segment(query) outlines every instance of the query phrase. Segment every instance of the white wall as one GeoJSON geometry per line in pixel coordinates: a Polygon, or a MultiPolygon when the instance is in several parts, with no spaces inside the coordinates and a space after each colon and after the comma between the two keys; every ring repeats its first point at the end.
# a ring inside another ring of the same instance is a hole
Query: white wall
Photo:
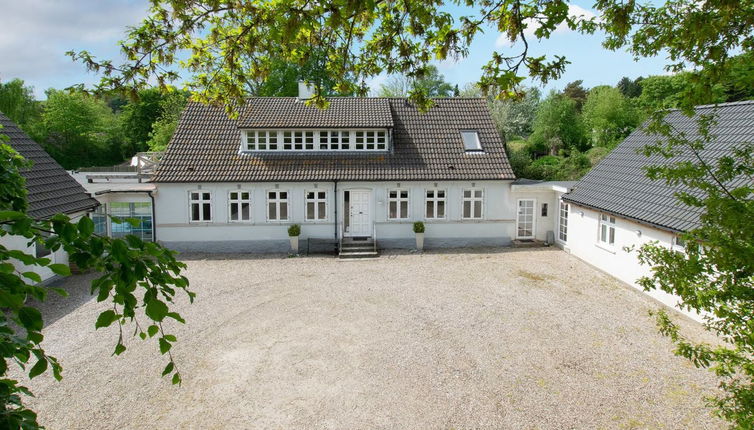
{"type": "MultiPolygon", "coordinates": [[[[36,244],[28,245],[29,240],[21,236],[12,236],[8,235],[0,238],[0,243],[8,249],[12,249],[19,250],[28,254],[34,256],[36,251],[36,244]]],[[[44,282],[56,276],[52,271],[45,267],[35,266],[27,266],[16,260],[10,260],[19,272],[25,272],[30,271],[38,274],[44,282]]],[[[50,259],[52,264],[63,264],[68,265],[69,261],[68,254],[61,248],[44,257],[50,259]]],[[[77,213],[70,216],[73,222],[77,222],[83,214],[77,213]]]]}
{"type": "MultiPolygon", "coordinates": [[[[567,242],[563,248],[577,257],[638,289],[644,291],[636,282],[639,278],[650,274],[649,267],[641,265],[638,260],[635,252],[628,252],[623,248],[634,246],[638,249],[642,245],[649,242],[656,241],[663,245],[670,247],[672,243],[673,234],[669,232],[621,218],[616,216],[615,243],[613,247],[606,247],[598,243],[599,224],[600,212],[571,204],[569,208],[568,233],[567,242]]],[[[700,320],[699,316],[695,313],[681,310],[676,305],[678,300],[675,296],[655,290],[646,294],[669,306],[674,307],[683,313],[695,319],[700,320]]]]}
{"type": "MultiPolygon", "coordinates": [[[[239,183],[161,184],[155,198],[157,236],[158,240],[174,246],[178,243],[218,241],[288,241],[287,226],[296,223],[302,226],[302,237],[333,238],[335,234],[334,184],[330,182],[282,183],[239,183]],[[228,193],[238,189],[251,191],[252,195],[252,218],[250,222],[228,222],[228,193]],[[213,222],[189,222],[189,191],[199,189],[212,192],[213,222]],[[328,190],[328,218],[324,222],[305,221],[305,192],[312,190],[328,190]],[[289,220],[282,222],[269,222],[266,218],[266,192],[275,189],[288,191],[289,209],[289,220]]],[[[371,191],[371,210],[378,238],[384,245],[395,239],[414,241],[412,225],[415,221],[425,221],[427,245],[431,246],[433,240],[457,238],[459,246],[467,243],[466,239],[509,241],[514,232],[514,209],[510,204],[509,181],[401,182],[339,182],[337,186],[338,192],[338,220],[342,226],[343,200],[343,191],[351,189],[367,189],[371,191]],[[410,193],[410,219],[397,221],[387,219],[387,190],[396,188],[408,189],[410,193]],[[484,190],[484,215],[482,220],[461,220],[462,192],[464,188],[480,188],[484,190]],[[447,218],[443,220],[428,220],[424,218],[425,190],[435,188],[447,190],[447,218]]]]}

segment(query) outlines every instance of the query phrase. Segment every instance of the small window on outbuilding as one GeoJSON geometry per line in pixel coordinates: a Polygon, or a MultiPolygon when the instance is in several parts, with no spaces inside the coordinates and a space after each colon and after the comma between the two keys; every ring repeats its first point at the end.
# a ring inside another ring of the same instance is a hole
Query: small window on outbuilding
{"type": "Polygon", "coordinates": [[[465,130],[460,132],[461,134],[465,150],[468,152],[482,152],[482,147],[479,138],[478,132],[471,130],[465,130]]]}

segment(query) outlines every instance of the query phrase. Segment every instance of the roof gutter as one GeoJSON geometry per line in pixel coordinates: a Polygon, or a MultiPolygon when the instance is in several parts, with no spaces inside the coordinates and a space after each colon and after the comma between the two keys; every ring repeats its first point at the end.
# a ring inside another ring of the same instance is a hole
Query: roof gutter
{"type": "Polygon", "coordinates": [[[596,206],[586,204],[579,202],[574,201],[563,196],[562,200],[574,205],[582,207],[600,212],[609,214],[640,224],[661,230],[673,233],[685,233],[685,231],[676,229],[633,217],[613,211],[603,209],[596,206]]]}

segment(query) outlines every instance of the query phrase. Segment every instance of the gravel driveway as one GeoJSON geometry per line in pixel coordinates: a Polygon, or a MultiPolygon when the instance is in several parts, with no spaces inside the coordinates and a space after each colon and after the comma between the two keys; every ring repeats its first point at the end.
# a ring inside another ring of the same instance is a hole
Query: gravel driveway
{"type": "MultiPolygon", "coordinates": [[[[178,388],[158,376],[165,363],[153,342],[129,341],[129,349],[122,357],[110,357],[117,332],[111,329],[94,331],[94,322],[103,305],[84,298],[90,276],[71,277],[62,284],[73,292],[73,300],[53,303],[45,331],[47,350],[60,358],[65,369],[62,383],[46,376],[30,382],[42,423],[50,429],[297,428],[511,428],[516,429],[665,428],[721,428],[704,406],[703,395],[714,393],[716,382],[711,372],[696,369],[673,354],[669,341],[659,335],[646,310],[657,307],[656,303],[558,249],[496,251],[488,250],[418,254],[389,253],[376,260],[347,262],[323,256],[303,258],[187,255],[191,284],[198,297],[194,305],[179,304],[188,325],[175,327],[179,342],[173,350],[185,382],[178,388]]],[[[698,325],[678,316],[689,335],[700,340],[705,334],[698,325]]]]}

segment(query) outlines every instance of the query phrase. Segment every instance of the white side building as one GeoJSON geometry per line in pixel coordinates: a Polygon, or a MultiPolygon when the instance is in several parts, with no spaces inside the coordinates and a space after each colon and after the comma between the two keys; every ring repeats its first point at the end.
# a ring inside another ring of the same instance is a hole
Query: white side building
{"type": "MultiPolygon", "coordinates": [[[[639,289],[636,280],[650,273],[650,268],[639,264],[635,250],[647,242],[655,242],[681,251],[685,248],[678,235],[699,226],[700,210],[681,203],[674,195],[683,188],[667,185],[663,180],[653,181],[646,176],[645,167],[683,160],[698,162],[688,151],[670,160],[657,156],[647,157],[639,152],[645,145],[657,143],[658,138],[638,130],[633,133],[585,176],[573,186],[572,191],[563,195],[559,204],[558,243],[567,251],[590,264],[639,289]]],[[[722,156],[731,155],[734,147],[743,143],[752,142],[754,118],[754,102],[738,102],[697,107],[698,115],[715,115],[716,123],[710,130],[714,140],[698,153],[705,162],[713,164],[722,156]]],[[[678,111],[670,111],[666,119],[677,131],[685,133],[689,139],[697,138],[697,119],[687,117],[678,111]]],[[[667,305],[676,308],[677,298],[656,289],[648,294],[667,305]]],[[[683,312],[697,319],[699,315],[683,312]]]]}
{"type": "MultiPolygon", "coordinates": [[[[8,144],[25,158],[33,163],[30,168],[21,172],[26,180],[28,204],[28,214],[35,219],[45,219],[60,213],[65,214],[75,220],[96,208],[98,204],[67,172],[34,141],[7,117],[0,113],[0,133],[9,137],[8,144]]],[[[53,252],[20,236],[3,236],[0,240],[0,244],[8,249],[16,249],[37,257],[49,258],[53,264],[68,264],[68,255],[63,249],[53,252]]],[[[36,266],[28,267],[17,261],[14,263],[20,272],[32,271],[40,275],[44,281],[56,276],[49,269],[36,266]]]]}

